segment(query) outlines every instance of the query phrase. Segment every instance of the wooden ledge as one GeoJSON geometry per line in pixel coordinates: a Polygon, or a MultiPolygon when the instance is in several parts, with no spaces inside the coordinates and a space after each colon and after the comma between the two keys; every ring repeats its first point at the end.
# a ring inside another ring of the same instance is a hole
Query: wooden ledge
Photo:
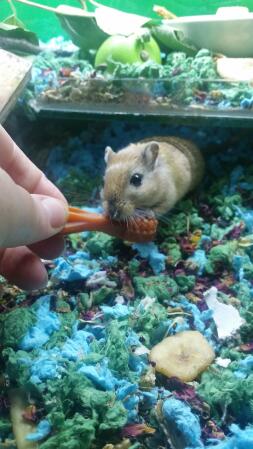
{"type": "Polygon", "coordinates": [[[32,59],[20,57],[14,54],[1,49],[0,50],[0,123],[3,123],[7,116],[10,111],[15,105],[19,96],[29,79],[32,65],[32,59]]]}

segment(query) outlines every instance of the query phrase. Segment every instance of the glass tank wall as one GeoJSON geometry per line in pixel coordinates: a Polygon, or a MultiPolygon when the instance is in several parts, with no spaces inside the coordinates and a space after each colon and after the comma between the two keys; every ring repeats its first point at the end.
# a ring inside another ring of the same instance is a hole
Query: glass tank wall
{"type": "MultiPolygon", "coordinates": [[[[146,15],[140,24],[135,21],[134,16],[115,16],[115,10],[107,11],[97,7],[93,2],[87,2],[87,13],[95,13],[94,17],[85,16],[82,2],[69,1],[64,3],[65,7],[74,7],[79,9],[62,11],[54,9],[60,4],[55,1],[41,2],[39,8],[20,2],[9,3],[1,0],[0,18],[4,19],[13,12],[42,42],[41,47],[44,51],[35,58],[31,82],[26,92],[25,101],[36,113],[54,111],[62,114],[66,113],[131,114],[135,113],[154,116],[179,116],[184,114],[194,117],[229,117],[240,120],[244,117],[251,121],[253,100],[252,39],[251,33],[253,20],[250,12],[253,8],[253,1],[243,2],[192,2],[182,1],[162,2],[160,6],[168,7],[169,16],[163,11],[155,11],[151,0],[145,3],[108,1],[103,4],[125,12],[146,15]],[[43,43],[58,36],[71,41],[76,45],[60,48],[60,42],[47,46],[43,43]],[[237,9],[234,13],[223,11],[223,15],[214,15],[219,7],[243,6],[248,8],[247,17],[245,10],[237,9]],[[114,35],[121,32],[123,22],[127,25],[120,43],[114,35]],[[206,15],[196,21],[194,15],[206,15]],[[141,24],[142,37],[138,35],[141,24]],[[58,51],[53,52],[58,44],[58,51]],[[187,18],[181,21],[182,16],[187,18]]],[[[31,55],[33,50],[26,50],[31,55]]]]}
{"type": "MultiPolygon", "coordinates": [[[[96,20],[84,11],[84,1],[61,1],[65,5],[54,12],[61,0],[40,1],[41,8],[15,1],[0,0],[0,46],[33,64],[30,79],[4,123],[4,127],[23,151],[65,195],[74,218],[79,206],[86,227],[85,231],[65,236],[65,250],[55,258],[37,249],[50,279],[44,288],[26,292],[0,276],[0,449],[253,449],[253,167],[253,133],[251,124],[253,103],[252,1],[171,0],[159,2],[159,12],[169,17],[164,23],[150,0],[108,1],[103,4],[128,13],[136,13],[146,17],[128,19],[87,0],[88,12],[97,10],[96,20]],[[129,148],[116,166],[115,178],[111,184],[111,203],[118,199],[117,207],[128,205],[130,211],[125,220],[118,222],[101,195],[106,167],[118,157],[114,152],[128,147],[130,143],[140,143],[129,148]],[[214,15],[221,6],[244,6],[250,10],[234,10],[223,25],[231,39],[220,38],[220,25],[209,34],[210,21],[206,17],[194,20],[194,15],[214,15]],[[159,222],[154,241],[130,242],[129,231],[146,238],[148,222],[155,223],[159,222]],[[197,23],[206,30],[191,40],[180,27],[186,22],[194,28],[197,23]],[[160,214],[164,194],[169,202],[177,201],[167,214],[160,214]],[[106,232],[96,232],[88,225],[100,223],[106,219],[106,232]],[[127,36],[120,36],[109,50],[102,43],[124,32],[127,36]],[[121,239],[112,232],[117,225],[126,232],[121,239]],[[137,34],[128,47],[125,41],[133,34],[137,34]],[[171,31],[171,23],[180,28],[171,31]],[[7,24],[1,22],[12,14],[7,24]]],[[[9,77],[0,87],[0,99],[9,77]]],[[[0,261],[0,275],[5,273],[0,261]]]]}

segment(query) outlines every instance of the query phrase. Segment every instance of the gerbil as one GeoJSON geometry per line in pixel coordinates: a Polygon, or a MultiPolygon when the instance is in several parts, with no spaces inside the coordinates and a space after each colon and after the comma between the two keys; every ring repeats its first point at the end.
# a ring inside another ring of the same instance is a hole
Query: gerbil
{"type": "Polygon", "coordinates": [[[157,217],[166,213],[188,192],[195,188],[202,178],[204,171],[204,162],[200,151],[192,142],[176,137],[153,137],[130,145],[116,153],[108,146],[105,151],[106,168],[102,193],[103,206],[106,212],[114,219],[127,220],[137,215],[154,213],[157,217]]]}

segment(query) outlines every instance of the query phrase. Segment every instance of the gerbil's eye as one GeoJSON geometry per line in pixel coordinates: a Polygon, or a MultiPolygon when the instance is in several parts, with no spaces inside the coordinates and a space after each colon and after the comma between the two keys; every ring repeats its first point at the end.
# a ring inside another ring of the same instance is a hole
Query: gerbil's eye
{"type": "Polygon", "coordinates": [[[130,184],[134,185],[135,187],[139,187],[142,183],[143,175],[139,173],[135,173],[131,176],[130,180],[130,184]]]}

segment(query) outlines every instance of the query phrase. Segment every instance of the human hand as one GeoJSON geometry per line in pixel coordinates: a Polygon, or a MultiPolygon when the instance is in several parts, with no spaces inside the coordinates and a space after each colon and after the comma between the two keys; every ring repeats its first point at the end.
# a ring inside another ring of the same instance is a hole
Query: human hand
{"type": "Polygon", "coordinates": [[[17,285],[21,288],[28,290],[45,287],[47,280],[47,271],[40,258],[49,259],[55,258],[63,251],[64,245],[63,237],[57,234],[65,225],[67,218],[67,201],[60,192],[17,146],[4,129],[0,125],[0,258],[0,272],[8,281],[17,285]]]}

